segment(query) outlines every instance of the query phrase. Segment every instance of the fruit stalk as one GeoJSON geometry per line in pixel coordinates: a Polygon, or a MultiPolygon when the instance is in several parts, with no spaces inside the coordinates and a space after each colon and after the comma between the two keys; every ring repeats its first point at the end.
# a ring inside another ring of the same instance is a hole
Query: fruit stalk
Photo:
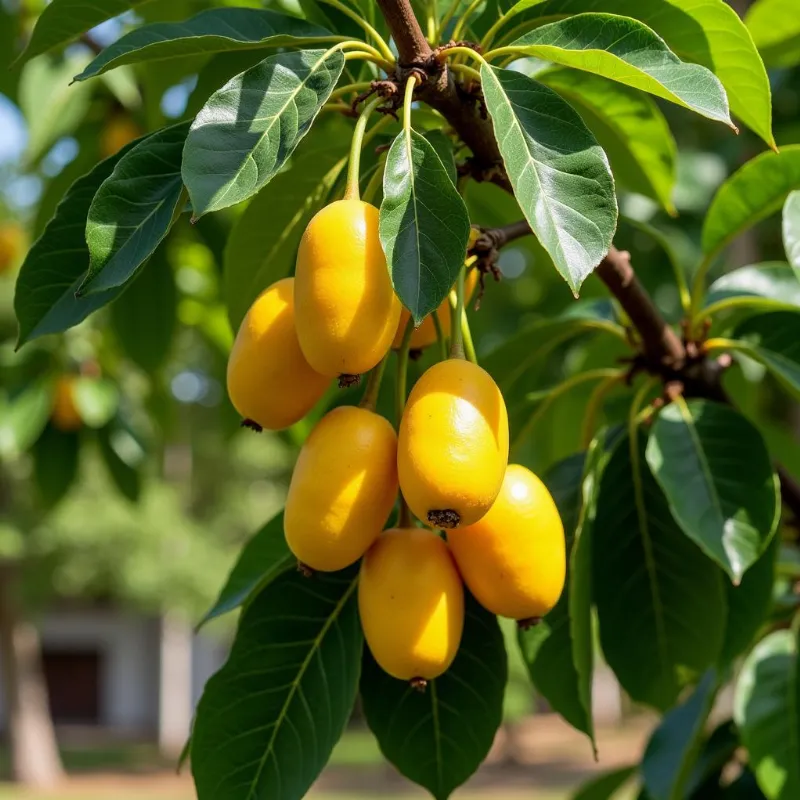
{"type": "Polygon", "coordinates": [[[454,307],[454,312],[451,317],[451,341],[450,358],[465,359],[465,354],[462,321],[464,312],[465,266],[460,269],[456,285],[456,301],[454,307]]]}
{"type": "MultiPolygon", "coordinates": [[[[396,394],[395,399],[397,428],[399,429],[406,401],[407,391],[407,375],[409,360],[410,342],[414,329],[413,318],[410,317],[406,325],[401,344],[397,352],[397,363],[396,394]]],[[[399,494],[399,511],[397,525],[400,528],[414,527],[413,518],[408,505],[400,489],[399,494]]]]}
{"type": "Polygon", "coordinates": [[[379,95],[366,105],[362,111],[356,124],[351,145],[346,186],[344,196],[345,200],[360,200],[360,190],[359,186],[361,151],[367,124],[370,116],[374,109],[383,101],[379,95]]]}
{"type": "Polygon", "coordinates": [[[371,411],[375,411],[382,381],[388,361],[390,351],[388,351],[381,361],[371,370],[366,388],[363,396],[358,406],[371,411]]]}

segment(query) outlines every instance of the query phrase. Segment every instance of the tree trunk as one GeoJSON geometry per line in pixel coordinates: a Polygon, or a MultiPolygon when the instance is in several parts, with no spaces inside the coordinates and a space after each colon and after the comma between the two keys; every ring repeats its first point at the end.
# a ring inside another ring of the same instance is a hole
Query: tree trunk
{"type": "Polygon", "coordinates": [[[18,566],[11,564],[0,566],[0,650],[6,714],[6,725],[10,749],[12,780],[33,787],[51,787],[63,779],[64,774],[49,708],[47,690],[42,666],[41,645],[38,632],[32,623],[23,618],[18,597],[18,566]]]}

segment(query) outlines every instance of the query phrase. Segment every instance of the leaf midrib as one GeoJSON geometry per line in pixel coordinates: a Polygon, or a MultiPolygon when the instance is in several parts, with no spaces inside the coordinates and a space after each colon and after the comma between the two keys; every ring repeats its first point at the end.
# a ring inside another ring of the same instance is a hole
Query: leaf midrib
{"type": "Polygon", "coordinates": [[[415,250],[417,258],[416,293],[414,318],[416,318],[419,307],[421,288],[421,250],[419,232],[419,219],[412,143],[412,130],[410,126],[404,130],[404,143],[409,170],[410,195],[414,211],[414,229],[416,249],[415,250]]]}
{"type": "Polygon", "coordinates": [[[342,610],[357,586],[358,581],[355,577],[339,600],[318,634],[314,639],[310,648],[300,667],[272,729],[272,734],[263,754],[258,763],[258,767],[248,789],[247,800],[258,797],[255,793],[264,768],[270,755],[273,755],[273,749],[282,724],[287,715],[295,695],[299,690],[303,678],[313,659],[317,654],[322,642],[333,624],[338,620],[342,610]]]}

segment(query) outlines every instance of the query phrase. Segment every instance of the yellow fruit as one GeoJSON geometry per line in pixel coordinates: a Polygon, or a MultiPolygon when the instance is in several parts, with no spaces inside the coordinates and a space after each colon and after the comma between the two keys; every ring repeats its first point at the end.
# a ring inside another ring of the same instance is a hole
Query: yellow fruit
{"type": "MultiPolygon", "coordinates": [[[[437,339],[436,331],[432,315],[428,315],[412,334],[410,340],[410,350],[421,350],[433,344],[437,339]]],[[[451,321],[451,310],[449,301],[446,297],[437,310],[438,316],[445,336],[449,336],[451,321]]],[[[401,346],[406,326],[410,318],[410,312],[402,307],[400,319],[392,346],[395,350],[401,346]]],[[[479,276],[479,270],[473,268],[468,270],[465,280],[465,302],[469,301],[475,290],[479,276]]]]}
{"type": "Polygon", "coordinates": [[[446,543],[428,529],[404,528],[385,531],[367,553],[362,563],[358,589],[359,611],[366,641],[376,661],[387,673],[401,680],[430,680],[445,672],[455,657],[461,638],[464,620],[464,598],[463,585],[446,543]]]}
{"type": "Polygon", "coordinates": [[[130,142],[142,135],[142,131],[136,123],[127,116],[118,116],[113,118],[107,123],[102,132],[100,143],[102,157],[107,158],[115,154],[130,142]]]}
{"type": "Polygon", "coordinates": [[[300,348],[295,327],[293,278],[287,278],[277,282],[263,292],[252,305],[239,328],[228,362],[227,373],[227,386],[231,402],[246,421],[262,428],[277,430],[290,426],[304,417],[323,395],[330,381],[313,370],[306,360],[300,348]]]}
{"type": "Polygon", "coordinates": [[[357,375],[372,369],[383,357],[391,345],[397,327],[401,306],[393,290],[378,233],[379,209],[360,200],[341,200],[328,205],[315,215],[304,232],[298,251],[295,288],[297,327],[300,344],[307,359],[314,369],[327,376],[357,375]]]}
{"type": "Polygon", "coordinates": [[[501,487],[508,459],[508,422],[505,404],[499,389],[488,373],[476,365],[462,359],[451,359],[436,364],[424,373],[411,392],[401,421],[398,449],[398,466],[400,485],[404,496],[415,515],[437,527],[450,528],[476,523],[489,510],[501,487]]]}
{"type": "Polygon", "coordinates": [[[342,569],[357,561],[380,534],[394,505],[398,488],[396,468],[397,440],[394,429],[387,420],[371,411],[353,406],[344,406],[332,410],[321,419],[303,446],[293,473],[285,509],[284,525],[287,544],[302,564],[319,571],[334,571],[342,569]]]}
{"type": "Polygon", "coordinates": [[[75,386],[75,378],[70,375],[61,375],[56,382],[51,417],[52,424],[58,429],[65,432],[76,431],[82,427],[83,421],[77,409],[74,396],[75,386]]]}
{"type": "Polygon", "coordinates": [[[488,610],[498,615],[522,621],[542,617],[555,606],[563,589],[566,570],[565,539],[563,525],[554,501],[547,488],[537,476],[521,465],[508,465],[500,493],[488,513],[479,522],[450,533],[448,541],[464,581],[478,601],[488,610]]]}
{"type": "Polygon", "coordinates": [[[0,275],[10,271],[21,259],[26,247],[26,238],[25,233],[21,226],[13,222],[0,223],[0,275]]]}

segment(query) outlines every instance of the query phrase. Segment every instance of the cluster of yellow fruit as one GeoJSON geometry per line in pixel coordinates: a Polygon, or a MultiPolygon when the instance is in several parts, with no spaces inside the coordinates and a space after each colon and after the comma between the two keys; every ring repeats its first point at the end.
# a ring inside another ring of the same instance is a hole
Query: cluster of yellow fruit
{"type": "MultiPolygon", "coordinates": [[[[365,638],[376,660],[389,674],[420,686],[446,671],[456,655],[464,623],[464,582],[480,603],[493,613],[528,623],[548,612],[560,597],[565,577],[564,529],[552,498],[542,482],[524,466],[508,465],[508,418],[502,394],[487,372],[467,360],[451,358],[429,368],[412,388],[397,433],[389,422],[368,407],[341,406],[324,415],[302,447],[291,481],[284,516],[286,542],[305,570],[338,571],[363,558],[359,579],[359,607],[365,638]],[[398,527],[383,531],[400,491],[411,512],[434,529],[448,529],[447,541],[431,529],[417,527],[402,516],[398,527]]],[[[333,377],[355,376],[376,367],[392,345],[398,346],[408,318],[392,289],[378,233],[378,209],[363,201],[345,199],[326,206],[310,221],[299,246],[295,277],[281,280],[259,295],[239,329],[228,365],[228,391],[233,404],[252,428],[281,429],[301,419],[319,400],[333,377]]],[[[421,347],[435,340],[435,328],[427,319],[411,339],[412,346],[421,347]]],[[[440,310],[449,319],[449,307],[440,310]]]]}
{"type": "Polygon", "coordinates": [[[54,427],[63,432],[71,432],[79,430],[83,426],[83,421],[76,404],[75,397],[75,377],[67,373],[58,377],[55,384],[51,414],[51,421],[54,427]]]}
{"type": "Polygon", "coordinates": [[[17,222],[8,221],[0,223],[0,276],[11,272],[21,261],[26,249],[26,237],[24,229],[17,222]]]}

